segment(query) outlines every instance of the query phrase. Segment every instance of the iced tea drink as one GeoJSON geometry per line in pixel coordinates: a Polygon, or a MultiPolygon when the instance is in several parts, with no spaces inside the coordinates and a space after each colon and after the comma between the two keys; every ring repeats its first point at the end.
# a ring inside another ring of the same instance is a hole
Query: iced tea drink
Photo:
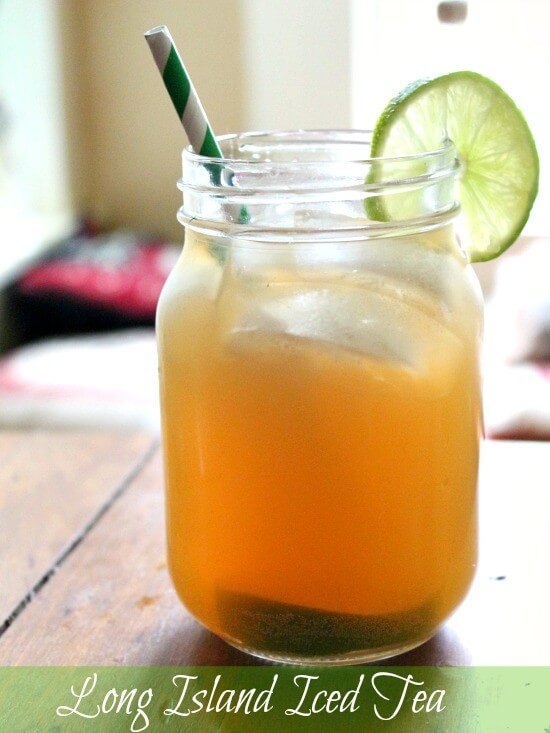
{"type": "MultiPolygon", "coordinates": [[[[479,291],[453,232],[455,210],[442,191],[440,209],[433,211],[434,196],[417,196],[422,216],[384,227],[368,219],[363,198],[320,209],[318,199],[306,201],[313,211],[309,219],[301,201],[281,201],[271,187],[260,202],[234,200],[228,184],[226,207],[188,221],[184,251],[164,290],[157,312],[166,486],[169,567],[175,586],[187,609],[208,628],[231,643],[259,656],[299,663],[341,663],[379,659],[416,646],[431,636],[465,596],[476,566],[476,492],[481,416],[478,359],[481,317],[479,291]]],[[[300,150],[308,162],[321,154],[298,139],[293,150],[266,154],[258,141],[248,155],[261,154],[284,169],[284,154],[295,160],[300,150]]],[[[250,187],[246,158],[240,175],[234,172],[230,187],[250,187]]],[[[331,161],[338,156],[325,140],[323,150],[331,161]]],[[[296,198],[303,197],[303,188],[296,184],[296,198]]]]}

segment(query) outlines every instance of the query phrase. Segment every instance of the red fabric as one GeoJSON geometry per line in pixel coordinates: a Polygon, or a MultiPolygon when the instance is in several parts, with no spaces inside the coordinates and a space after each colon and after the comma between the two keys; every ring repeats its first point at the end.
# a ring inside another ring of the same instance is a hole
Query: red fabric
{"type": "Polygon", "coordinates": [[[135,244],[119,247],[118,253],[110,260],[108,251],[103,258],[100,248],[94,248],[91,240],[75,253],[41,263],[24,274],[19,282],[19,291],[26,294],[37,294],[56,293],[141,317],[153,317],[161,290],[174,261],[174,250],[172,246],[159,243],[135,244]]]}
{"type": "Polygon", "coordinates": [[[550,382],[550,363],[542,362],[534,364],[536,370],[545,380],[550,382]]]}

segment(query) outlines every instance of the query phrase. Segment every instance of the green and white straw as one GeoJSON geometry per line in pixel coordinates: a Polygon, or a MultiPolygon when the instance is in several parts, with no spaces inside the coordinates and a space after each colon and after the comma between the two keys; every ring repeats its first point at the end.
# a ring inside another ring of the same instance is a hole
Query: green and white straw
{"type": "Polygon", "coordinates": [[[222,152],[215,138],[203,107],[183,62],[179,54],[168,29],[164,24],[149,30],[144,34],[168,92],[194,151],[199,154],[209,157],[222,158],[222,152]]]}
{"type": "MultiPolygon", "coordinates": [[[[216,140],[203,107],[200,101],[189,75],[166,26],[162,25],[145,32],[145,37],[172,101],[194,152],[206,157],[217,158],[223,158],[222,152],[216,140]]],[[[219,184],[221,165],[211,163],[206,166],[210,171],[213,181],[219,184]]],[[[238,212],[238,223],[246,224],[250,222],[250,216],[246,206],[242,206],[238,212]]]]}

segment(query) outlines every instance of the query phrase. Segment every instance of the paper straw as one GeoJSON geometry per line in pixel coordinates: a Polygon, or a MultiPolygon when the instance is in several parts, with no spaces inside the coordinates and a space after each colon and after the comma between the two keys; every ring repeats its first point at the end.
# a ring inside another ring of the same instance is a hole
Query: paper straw
{"type": "MultiPolygon", "coordinates": [[[[165,25],[159,25],[144,33],[145,39],[148,43],[165,85],[191,145],[194,151],[209,158],[224,158],[194,86],[168,29],[165,25]]],[[[219,184],[221,166],[213,163],[207,166],[214,181],[219,184]]],[[[239,224],[248,224],[251,218],[246,206],[242,206],[239,213],[239,224]]]]}
{"type": "Polygon", "coordinates": [[[144,34],[168,92],[194,151],[204,156],[222,158],[222,152],[215,138],[203,107],[167,27],[163,25],[149,30],[144,34]]]}
{"type": "MultiPolygon", "coordinates": [[[[151,29],[144,34],[162,78],[192,147],[195,152],[207,157],[222,158],[222,152],[216,140],[206,114],[179,53],[168,29],[164,24],[151,29]]],[[[239,212],[238,219],[239,223],[244,224],[249,223],[251,217],[246,207],[242,206],[239,212]]],[[[213,180],[219,183],[221,165],[213,164],[208,165],[213,180]]]]}

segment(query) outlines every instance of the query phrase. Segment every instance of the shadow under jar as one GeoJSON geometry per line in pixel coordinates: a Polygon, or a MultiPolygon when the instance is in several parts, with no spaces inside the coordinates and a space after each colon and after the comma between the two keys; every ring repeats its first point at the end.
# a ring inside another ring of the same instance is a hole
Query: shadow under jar
{"type": "Polygon", "coordinates": [[[186,230],[184,250],[161,295],[157,319],[166,489],[169,568],[178,594],[193,617],[231,644],[259,657],[299,664],[346,664],[377,660],[411,649],[432,636],[465,596],[476,566],[476,493],[481,416],[478,358],[482,323],[481,291],[455,234],[457,159],[451,142],[430,153],[405,158],[369,159],[370,134],[359,132],[304,131],[240,134],[219,139],[225,158],[215,161],[184,150],[183,205],[178,215],[186,230]]]}

